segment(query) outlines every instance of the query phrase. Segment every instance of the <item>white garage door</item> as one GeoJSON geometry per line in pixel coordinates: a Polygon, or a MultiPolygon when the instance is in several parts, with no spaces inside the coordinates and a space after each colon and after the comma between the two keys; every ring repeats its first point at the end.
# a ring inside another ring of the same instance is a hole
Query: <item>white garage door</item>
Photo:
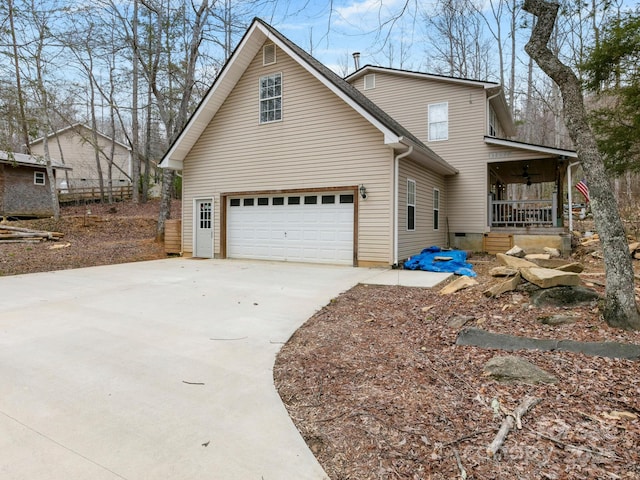
{"type": "Polygon", "coordinates": [[[241,258],[320,263],[342,264],[353,265],[354,209],[354,195],[349,193],[311,193],[271,196],[227,197],[227,257],[232,258],[241,258]]]}

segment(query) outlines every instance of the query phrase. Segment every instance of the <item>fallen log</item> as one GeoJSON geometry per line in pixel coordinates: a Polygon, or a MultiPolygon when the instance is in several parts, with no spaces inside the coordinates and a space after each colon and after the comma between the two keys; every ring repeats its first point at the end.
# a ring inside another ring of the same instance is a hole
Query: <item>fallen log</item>
{"type": "Polygon", "coordinates": [[[512,414],[508,414],[503,421],[499,430],[496,436],[486,450],[489,457],[493,458],[502,446],[508,434],[515,427],[518,429],[522,429],[521,418],[538,403],[540,402],[540,399],[533,397],[525,397],[517,408],[513,412],[512,414]]]}
{"type": "Polygon", "coordinates": [[[12,226],[4,224],[0,224],[0,232],[6,235],[13,235],[18,236],[23,235],[39,236],[51,240],[58,240],[64,237],[64,233],[58,232],[54,232],[37,230],[20,227],[12,226]],[[8,232],[15,232],[13,233],[6,233],[8,232]]]}

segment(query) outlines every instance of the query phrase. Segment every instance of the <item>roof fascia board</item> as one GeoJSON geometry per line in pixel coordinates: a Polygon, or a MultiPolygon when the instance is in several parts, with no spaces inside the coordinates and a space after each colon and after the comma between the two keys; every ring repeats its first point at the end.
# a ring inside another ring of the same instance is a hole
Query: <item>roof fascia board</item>
{"type": "Polygon", "coordinates": [[[564,156],[572,158],[578,158],[577,152],[572,150],[568,150],[532,144],[528,144],[509,140],[485,136],[485,143],[495,145],[507,147],[521,150],[525,150],[553,155],[564,156]]]}
{"type": "Polygon", "coordinates": [[[492,88],[498,86],[498,84],[490,82],[485,82],[478,80],[465,79],[459,78],[442,76],[426,73],[392,69],[368,65],[363,67],[359,70],[344,78],[346,81],[350,82],[364,75],[369,72],[384,73],[423,79],[428,79],[445,82],[462,84],[472,86],[487,88],[492,88]]]}

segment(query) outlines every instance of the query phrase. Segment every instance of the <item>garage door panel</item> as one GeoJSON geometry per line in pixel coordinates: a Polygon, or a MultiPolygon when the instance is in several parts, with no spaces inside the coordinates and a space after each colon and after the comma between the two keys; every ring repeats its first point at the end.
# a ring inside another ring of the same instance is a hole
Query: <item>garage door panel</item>
{"type": "Polygon", "coordinates": [[[300,204],[290,204],[287,195],[277,205],[272,196],[268,198],[268,205],[259,205],[257,200],[252,201],[241,198],[235,202],[236,206],[229,205],[227,212],[227,255],[232,258],[249,258],[324,263],[353,264],[353,203],[339,203],[340,196],[335,194],[297,194],[300,204]],[[325,196],[333,199],[335,203],[322,203],[325,196]]]}

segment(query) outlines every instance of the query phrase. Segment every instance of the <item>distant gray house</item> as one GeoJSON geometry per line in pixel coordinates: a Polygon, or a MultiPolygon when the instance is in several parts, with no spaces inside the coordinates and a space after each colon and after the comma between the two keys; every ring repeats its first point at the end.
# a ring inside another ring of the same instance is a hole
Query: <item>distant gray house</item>
{"type": "MultiPolygon", "coordinates": [[[[96,148],[100,161],[100,167],[106,183],[109,159],[113,159],[112,178],[114,187],[131,185],[132,164],[131,148],[99,132],[95,136],[98,145],[93,145],[94,139],[93,131],[88,126],[78,123],[51,133],[47,137],[51,154],[57,156],[61,150],[65,164],[73,169],[73,173],[68,175],[68,184],[63,184],[64,178],[57,178],[57,188],[77,188],[96,187],[100,186],[96,157],[96,148]]],[[[36,155],[44,155],[44,137],[31,141],[31,152],[36,155]]]]}
{"type": "MultiPolygon", "coordinates": [[[[0,217],[21,216],[46,217],[53,215],[53,209],[44,159],[24,154],[0,151],[0,217]]],[[[51,160],[55,176],[62,170],[72,170],[56,160],[51,160]]]]}

